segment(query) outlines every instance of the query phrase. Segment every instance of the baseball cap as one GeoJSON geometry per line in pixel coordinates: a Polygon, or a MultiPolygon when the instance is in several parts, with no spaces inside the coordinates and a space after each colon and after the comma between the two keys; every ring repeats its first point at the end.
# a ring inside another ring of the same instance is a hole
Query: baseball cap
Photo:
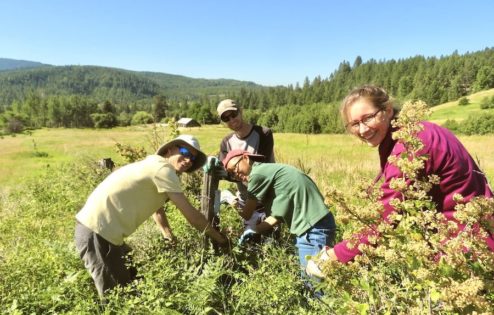
{"type": "Polygon", "coordinates": [[[255,158],[257,160],[261,160],[265,159],[265,156],[263,155],[251,153],[245,150],[241,149],[235,149],[228,152],[228,153],[222,162],[226,170],[227,165],[231,159],[238,156],[247,155],[247,156],[255,158]]]}
{"type": "Polygon", "coordinates": [[[233,100],[229,99],[225,99],[218,104],[217,108],[218,116],[221,117],[223,113],[224,113],[228,111],[238,111],[238,110],[240,106],[233,100]]]}

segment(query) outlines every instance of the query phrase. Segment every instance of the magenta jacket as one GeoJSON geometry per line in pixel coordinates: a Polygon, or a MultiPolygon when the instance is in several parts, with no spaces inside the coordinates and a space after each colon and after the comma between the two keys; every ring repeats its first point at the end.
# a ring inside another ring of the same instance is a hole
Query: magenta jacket
{"type": "MultiPolygon", "coordinates": [[[[476,196],[492,197],[493,195],[486,178],[459,140],[448,130],[430,122],[423,122],[424,130],[418,134],[425,147],[419,152],[428,156],[424,171],[426,175],[437,174],[440,178],[440,184],[435,186],[429,193],[437,206],[437,210],[443,213],[448,220],[455,220],[453,216],[455,212],[454,208],[456,204],[452,197],[457,193],[462,195],[466,202],[476,196]]],[[[400,194],[389,187],[391,179],[402,176],[400,170],[388,162],[388,156],[393,155],[398,155],[405,150],[403,145],[392,139],[390,130],[384,140],[379,146],[379,151],[381,171],[376,180],[383,178],[383,183],[381,187],[383,194],[381,201],[384,206],[383,219],[387,218],[394,209],[389,203],[394,198],[400,198],[400,194]]],[[[346,263],[361,253],[357,248],[359,243],[352,249],[348,249],[345,240],[334,246],[335,254],[340,262],[346,263]]],[[[360,243],[368,244],[368,233],[359,234],[360,243]]],[[[494,251],[494,240],[492,235],[485,240],[490,249],[494,251]]],[[[460,230],[464,227],[460,225],[460,230]]]]}

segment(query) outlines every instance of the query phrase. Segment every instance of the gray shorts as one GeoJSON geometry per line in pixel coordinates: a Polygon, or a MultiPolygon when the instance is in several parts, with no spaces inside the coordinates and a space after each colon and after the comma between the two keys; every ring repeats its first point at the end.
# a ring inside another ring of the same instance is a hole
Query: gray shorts
{"type": "Polygon", "coordinates": [[[118,285],[124,286],[130,282],[135,278],[136,272],[135,268],[125,266],[131,263],[127,254],[132,250],[126,244],[119,246],[112,244],[99,235],[77,221],[75,228],[75,245],[80,257],[83,261],[86,269],[90,272],[99,295],[103,297],[105,291],[113,288],[118,285]]]}

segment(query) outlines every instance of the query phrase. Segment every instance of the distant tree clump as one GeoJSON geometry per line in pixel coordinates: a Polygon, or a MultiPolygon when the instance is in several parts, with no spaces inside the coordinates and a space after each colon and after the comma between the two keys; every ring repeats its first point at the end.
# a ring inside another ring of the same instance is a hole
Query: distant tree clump
{"type": "Polygon", "coordinates": [[[111,128],[116,126],[117,124],[117,119],[115,115],[111,113],[94,113],[90,115],[94,123],[94,127],[97,128],[111,128]]]}
{"type": "Polygon", "coordinates": [[[470,102],[468,98],[467,97],[463,97],[459,99],[458,104],[458,105],[463,106],[470,104],[470,102]]]}
{"type": "Polygon", "coordinates": [[[494,108],[494,96],[490,97],[485,97],[481,100],[480,104],[480,108],[483,109],[489,109],[494,108]]]}
{"type": "Polygon", "coordinates": [[[158,122],[162,120],[162,119],[166,117],[166,112],[168,108],[168,107],[165,96],[158,95],[153,98],[154,103],[153,101],[152,109],[153,113],[154,121],[158,122]]]}
{"type": "Polygon", "coordinates": [[[137,111],[133,116],[131,121],[131,125],[135,125],[146,124],[152,123],[154,120],[153,121],[153,116],[147,112],[143,111],[137,111]]]}
{"type": "Polygon", "coordinates": [[[448,129],[454,133],[461,133],[460,128],[460,124],[454,119],[448,119],[443,123],[442,127],[444,127],[448,129]]]}
{"type": "Polygon", "coordinates": [[[460,123],[455,120],[447,120],[443,125],[443,127],[447,128],[455,133],[469,135],[477,135],[494,134],[494,114],[487,113],[480,115],[474,116],[470,116],[464,120],[460,123]]]}
{"type": "Polygon", "coordinates": [[[481,135],[494,133],[494,114],[487,113],[482,115],[476,116],[471,116],[464,121],[461,125],[460,130],[463,133],[467,135],[472,135],[476,134],[481,135]]]}
{"type": "Polygon", "coordinates": [[[4,134],[13,134],[20,133],[24,131],[26,125],[26,121],[28,121],[28,118],[24,115],[10,111],[8,111],[3,114],[4,115],[0,115],[0,126],[2,126],[4,134]]]}

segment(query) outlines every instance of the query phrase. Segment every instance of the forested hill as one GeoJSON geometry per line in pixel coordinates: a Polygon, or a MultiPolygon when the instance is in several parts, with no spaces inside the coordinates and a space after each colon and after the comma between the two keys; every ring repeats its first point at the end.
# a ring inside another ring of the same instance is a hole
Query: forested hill
{"type": "Polygon", "coordinates": [[[486,89],[494,88],[494,48],[487,48],[483,50],[460,55],[456,52],[448,56],[434,57],[416,56],[404,59],[394,60],[379,60],[371,59],[364,63],[360,55],[351,63],[347,61],[341,62],[338,68],[326,78],[317,77],[310,81],[307,77],[302,87],[291,87],[284,93],[277,88],[277,93],[273,93],[277,99],[275,104],[302,104],[323,102],[328,103],[341,101],[351,88],[364,84],[373,83],[386,89],[395,99],[401,100],[419,99],[424,101],[431,106],[454,100],[466,95],[486,89]]]}
{"type": "MultiPolygon", "coordinates": [[[[219,101],[226,97],[236,99],[244,108],[245,117],[252,122],[271,127],[275,132],[320,133],[336,133],[345,131],[339,117],[338,104],[351,89],[362,84],[375,84],[386,89],[399,104],[407,100],[421,100],[432,106],[462,98],[476,92],[494,88],[494,47],[461,55],[456,52],[448,56],[434,57],[416,56],[398,60],[369,60],[364,62],[359,55],[353,62],[343,61],[335,71],[325,78],[318,76],[311,80],[307,77],[302,85],[264,87],[247,81],[194,79],[182,76],[150,72],[141,72],[93,66],[53,66],[5,71],[0,71],[0,126],[9,133],[27,128],[52,127],[105,127],[161,121],[171,118],[191,117],[204,124],[219,123],[215,108],[219,101]]],[[[489,108],[490,101],[484,104],[489,108]]]]}
{"type": "Polygon", "coordinates": [[[189,78],[184,76],[150,72],[138,72],[120,69],[94,66],[45,66],[43,67],[0,71],[0,105],[9,106],[14,100],[21,101],[25,99],[28,94],[33,93],[46,96],[60,96],[77,95],[87,97],[100,102],[108,100],[117,103],[130,103],[142,101],[150,101],[155,95],[162,95],[168,98],[197,98],[204,95],[233,93],[238,91],[242,88],[255,89],[263,87],[250,82],[223,79],[213,80],[189,78]]]}
{"type": "Polygon", "coordinates": [[[4,58],[0,58],[0,71],[9,70],[19,69],[24,68],[33,68],[49,66],[49,65],[38,62],[19,60],[4,58]]]}
{"type": "Polygon", "coordinates": [[[448,56],[433,57],[417,56],[396,60],[379,60],[371,59],[365,62],[358,56],[353,62],[343,61],[335,71],[326,77],[305,78],[302,86],[282,86],[266,88],[251,82],[222,79],[198,79],[177,75],[153,72],[140,72],[94,66],[48,66],[31,69],[20,69],[0,72],[0,107],[9,107],[14,100],[23,102],[29,94],[34,93],[41,97],[78,95],[100,102],[110,101],[116,104],[149,103],[155,95],[160,95],[175,103],[191,102],[212,106],[209,102],[224,96],[235,98],[247,108],[264,110],[278,106],[339,102],[350,89],[361,84],[372,83],[383,87],[398,100],[420,99],[432,106],[457,99],[468,94],[487,89],[494,88],[494,48],[487,48],[481,51],[466,53],[462,55],[455,52],[448,56]]]}

